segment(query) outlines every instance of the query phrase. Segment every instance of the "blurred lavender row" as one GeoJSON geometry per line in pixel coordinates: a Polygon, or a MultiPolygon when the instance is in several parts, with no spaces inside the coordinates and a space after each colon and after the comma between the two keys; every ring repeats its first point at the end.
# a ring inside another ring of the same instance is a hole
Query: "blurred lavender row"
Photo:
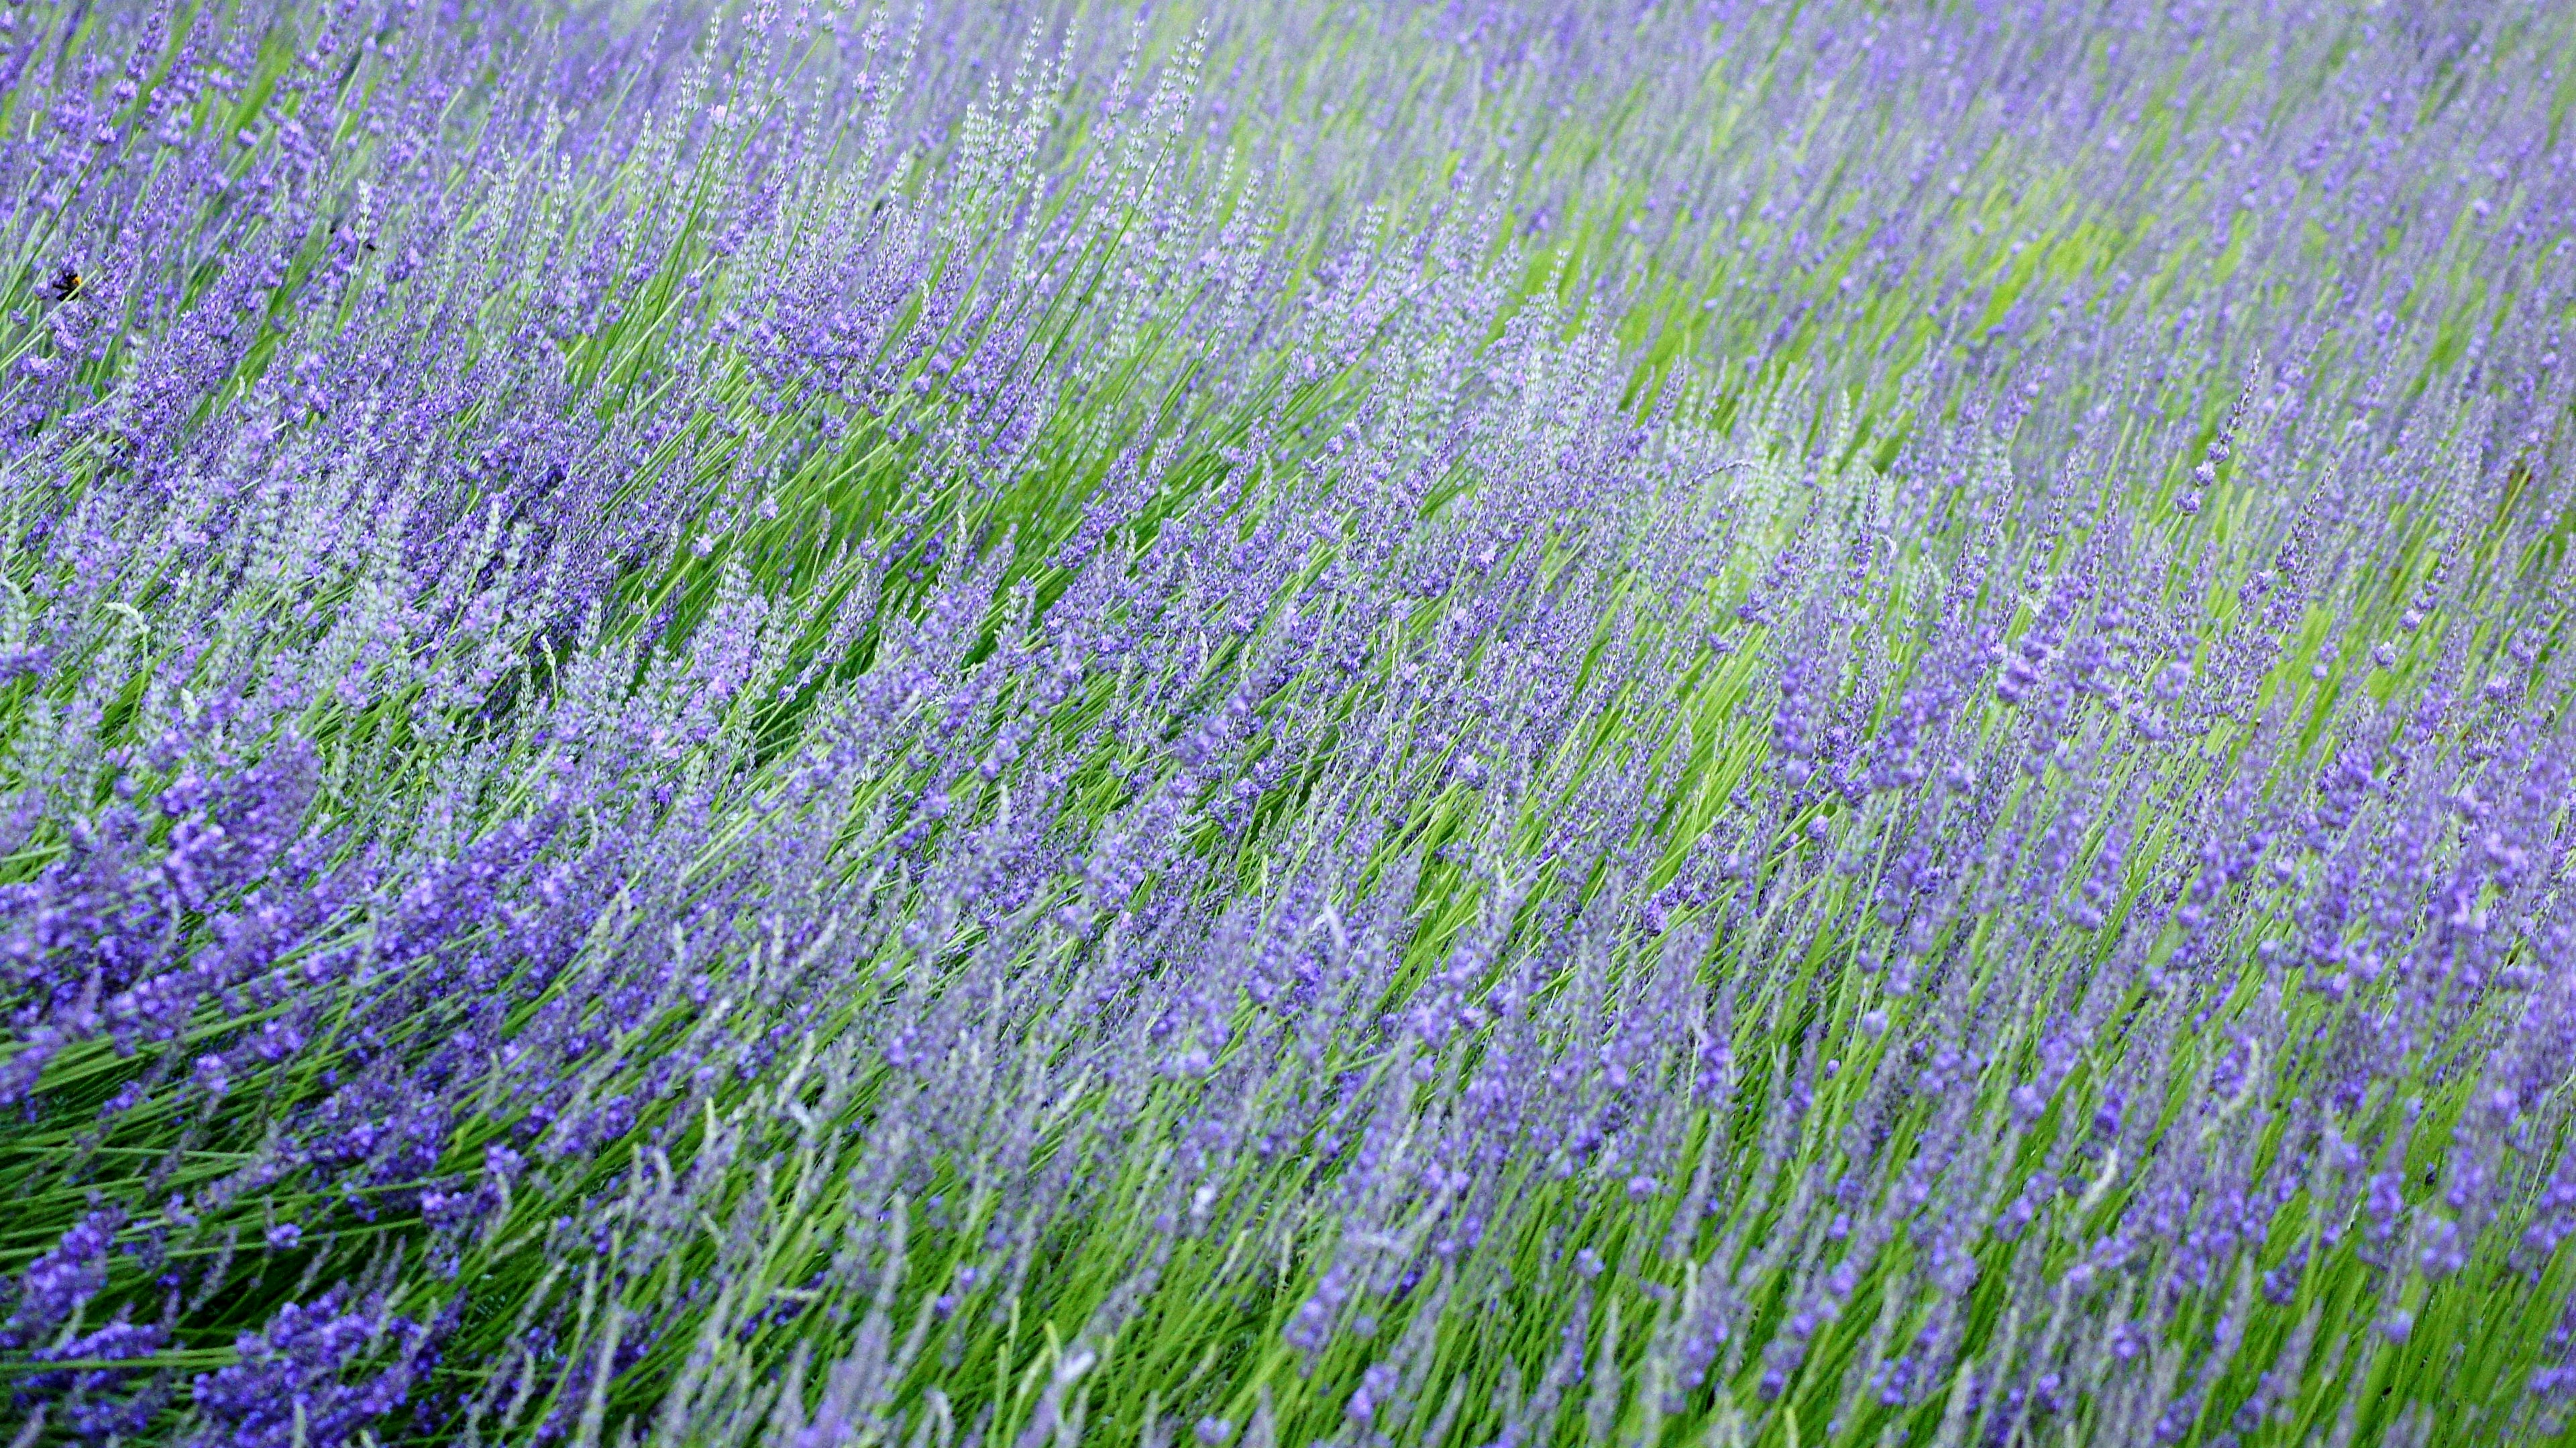
{"type": "Polygon", "coordinates": [[[2570,322],[2576,294],[2576,11],[2550,0],[2218,4],[942,6],[44,0],[0,8],[0,1391],[9,1442],[225,1445],[1929,1445],[2558,1443],[2576,1428],[2576,772],[2570,322]]]}

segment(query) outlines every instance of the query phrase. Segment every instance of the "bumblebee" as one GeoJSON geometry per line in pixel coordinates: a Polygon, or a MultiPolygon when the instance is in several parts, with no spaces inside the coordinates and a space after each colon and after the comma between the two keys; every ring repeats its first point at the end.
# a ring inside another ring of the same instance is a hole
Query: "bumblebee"
{"type": "Polygon", "coordinates": [[[85,284],[85,277],[75,268],[67,266],[60,269],[51,280],[40,286],[39,291],[48,301],[57,302],[67,301],[80,292],[85,284]]]}

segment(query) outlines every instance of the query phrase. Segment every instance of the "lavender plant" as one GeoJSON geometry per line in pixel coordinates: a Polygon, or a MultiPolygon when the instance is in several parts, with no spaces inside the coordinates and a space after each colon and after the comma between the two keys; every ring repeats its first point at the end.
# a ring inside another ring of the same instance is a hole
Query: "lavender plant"
{"type": "Polygon", "coordinates": [[[2576,296],[2576,14],[2555,3],[1340,7],[1302,0],[1161,9],[265,0],[40,1],[0,11],[0,1104],[0,1382],[15,1448],[54,1443],[663,1445],[2432,1444],[2566,1441],[2576,1392],[2576,848],[2569,323],[2576,296]]]}

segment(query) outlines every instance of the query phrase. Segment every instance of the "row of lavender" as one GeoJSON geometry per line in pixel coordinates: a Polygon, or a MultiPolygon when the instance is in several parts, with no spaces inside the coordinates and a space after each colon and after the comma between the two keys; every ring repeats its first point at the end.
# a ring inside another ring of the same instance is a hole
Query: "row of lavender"
{"type": "Polygon", "coordinates": [[[360,1443],[2490,1443],[2563,1434],[2576,1390],[2576,916],[2571,869],[2569,370],[2558,355],[2576,288],[2576,19],[2554,5],[1618,9],[1215,7],[1208,14],[411,4],[72,4],[0,9],[0,1004],[0,1378],[15,1442],[360,1443]]]}

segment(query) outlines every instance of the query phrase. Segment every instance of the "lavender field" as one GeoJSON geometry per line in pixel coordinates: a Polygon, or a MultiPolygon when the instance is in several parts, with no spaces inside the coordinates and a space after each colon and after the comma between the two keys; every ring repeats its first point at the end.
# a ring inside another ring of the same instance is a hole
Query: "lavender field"
{"type": "Polygon", "coordinates": [[[951,0],[23,0],[0,26],[0,1445],[943,1447],[2571,1444],[2576,1427],[2576,7],[2561,0],[1719,0],[1715,3],[951,0]]]}

